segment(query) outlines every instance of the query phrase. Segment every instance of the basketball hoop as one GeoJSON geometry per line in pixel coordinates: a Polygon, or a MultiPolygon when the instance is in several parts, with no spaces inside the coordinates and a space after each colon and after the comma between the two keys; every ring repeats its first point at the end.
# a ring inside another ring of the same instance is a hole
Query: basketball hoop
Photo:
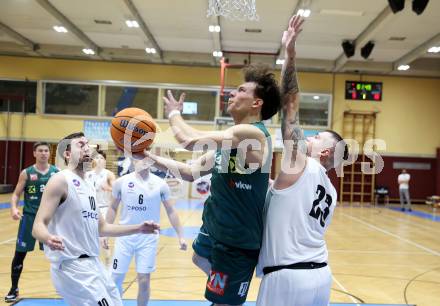
{"type": "Polygon", "coordinates": [[[234,20],[253,20],[258,21],[259,17],[256,12],[256,0],[208,0],[209,4],[207,12],[207,17],[216,16],[222,16],[229,19],[234,20]]]}

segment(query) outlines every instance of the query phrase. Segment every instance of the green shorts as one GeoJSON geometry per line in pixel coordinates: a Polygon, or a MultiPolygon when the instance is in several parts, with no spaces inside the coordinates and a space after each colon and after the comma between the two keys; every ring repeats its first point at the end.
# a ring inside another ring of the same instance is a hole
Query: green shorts
{"type": "Polygon", "coordinates": [[[211,262],[212,241],[209,235],[203,226],[200,229],[199,233],[193,242],[192,246],[195,253],[200,256],[207,259],[211,262]]]}
{"type": "MultiPolygon", "coordinates": [[[[29,214],[24,213],[20,221],[17,237],[16,246],[16,251],[21,252],[28,252],[34,250],[36,240],[32,235],[32,231],[35,215],[29,214]]],[[[40,250],[43,250],[43,244],[39,243],[40,250]]]]}
{"type": "Polygon", "coordinates": [[[208,259],[211,263],[211,269],[206,286],[205,297],[210,301],[217,304],[242,305],[246,299],[253,274],[258,261],[259,250],[248,250],[236,248],[225,245],[206,234],[202,225],[201,232],[194,241],[193,248],[196,254],[208,259]]]}

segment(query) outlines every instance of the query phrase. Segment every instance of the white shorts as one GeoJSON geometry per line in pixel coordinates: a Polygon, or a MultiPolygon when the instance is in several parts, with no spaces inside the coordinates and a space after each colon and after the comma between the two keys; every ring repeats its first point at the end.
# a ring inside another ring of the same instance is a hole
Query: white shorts
{"type": "Polygon", "coordinates": [[[66,260],[59,264],[51,264],[51,275],[54,286],[57,291],[68,305],[73,306],[83,305],[86,306],[106,305],[111,306],[123,306],[122,301],[118,290],[110,276],[97,257],[89,257],[89,258],[66,260]]]}
{"type": "Polygon", "coordinates": [[[316,269],[285,269],[267,274],[263,277],[260,287],[256,304],[258,306],[290,306],[294,305],[309,306],[329,306],[330,293],[332,282],[332,276],[329,266],[316,269]]]}
{"type": "Polygon", "coordinates": [[[128,272],[129,267],[133,254],[135,257],[136,271],[137,273],[148,274],[154,272],[156,269],[156,256],[159,239],[159,235],[155,234],[137,234],[128,236],[116,238],[114,252],[111,264],[111,269],[112,273],[124,274],[128,272]]]}

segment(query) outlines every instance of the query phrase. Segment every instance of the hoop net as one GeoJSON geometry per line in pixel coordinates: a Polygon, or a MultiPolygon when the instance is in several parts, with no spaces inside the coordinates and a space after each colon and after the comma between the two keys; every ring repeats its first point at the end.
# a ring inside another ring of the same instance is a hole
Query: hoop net
{"type": "Polygon", "coordinates": [[[256,12],[256,0],[208,0],[209,4],[207,12],[207,17],[216,16],[222,16],[229,19],[234,20],[253,20],[258,21],[259,17],[256,12]]]}

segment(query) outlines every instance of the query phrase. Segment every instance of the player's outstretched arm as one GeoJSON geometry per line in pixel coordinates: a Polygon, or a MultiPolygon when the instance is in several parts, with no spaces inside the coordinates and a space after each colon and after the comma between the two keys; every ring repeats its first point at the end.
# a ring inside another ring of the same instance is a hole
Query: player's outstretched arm
{"type": "Polygon", "coordinates": [[[148,234],[157,233],[160,228],[160,225],[152,221],[146,221],[142,223],[134,225],[127,225],[111,224],[106,222],[102,215],[99,214],[99,235],[102,237],[113,237],[124,236],[133,234],[140,233],[148,234]]]}
{"type": "Polygon", "coordinates": [[[169,200],[163,200],[162,202],[164,206],[169,220],[176,232],[178,237],[180,248],[182,250],[186,250],[187,248],[187,244],[184,238],[182,225],[181,224],[180,219],[174,207],[173,203],[169,200]]]}
{"type": "Polygon", "coordinates": [[[12,194],[11,201],[11,216],[13,220],[20,220],[22,215],[19,209],[18,208],[20,197],[24,190],[26,183],[27,177],[26,170],[23,170],[20,174],[17,184],[12,194]]]}
{"type": "Polygon", "coordinates": [[[295,59],[296,55],[295,45],[297,37],[302,30],[302,25],[304,21],[300,16],[294,16],[290,19],[288,29],[283,33],[282,44],[285,49],[285,60],[282,68],[281,77],[282,114],[282,130],[283,140],[292,140],[296,141],[304,140],[303,132],[299,125],[299,104],[300,98],[295,59]]]}
{"type": "Polygon", "coordinates": [[[61,174],[55,174],[48,182],[43,193],[39,209],[36,215],[32,232],[33,237],[49,247],[53,250],[63,250],[64,248],[62,241],[62,238],[51,234],[48,230],[48,225],[61,202],[63,202],[67,195],[67,183],[64,176],[61,174]]]}
{"type": "Polygon", "coordinates": [[[265,138],[264,133],[257,128],[246,124],[233,126],[223,131],[200,131],[193,128],[186,123],[180,114],[183,105],[184,97],[183,93],[177,101],[169,90],[166,98],[164,96],[165,104],[165,113],[169,118],[169,122],[177,141],[186,149],[191,151],[195,151],[203,149],[203,146],[211,146],[210,149],[215,150],[223,147],[225,144],[231,146],[232,149],[237,148],[241,141],[251,139],[259,141],[262,144],[264,144],[265,138]]]}
{"type": "Polygon", "coordinates": [[[214,152],[210,151],[204,154],[196,160],[195,159],[191,165],[181,162],[159,156],[155,155],[148,151],[144,151],[145,157],[150,159],[152,165],[160,170],[165,171],[169,170],[171,174],[178,178],[191,182],[198,178],[207,174],[211,173],[214,165],[214,152]]]}

